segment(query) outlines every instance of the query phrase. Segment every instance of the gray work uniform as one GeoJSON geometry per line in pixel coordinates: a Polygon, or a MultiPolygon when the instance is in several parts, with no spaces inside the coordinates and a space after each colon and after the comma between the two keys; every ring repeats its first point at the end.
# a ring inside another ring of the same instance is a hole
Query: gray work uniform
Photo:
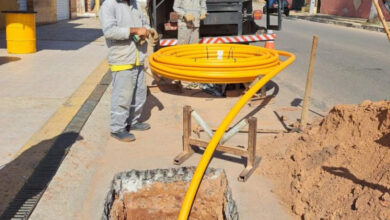
{"type": "Polygon", "coordinates": [[[173,8],[175,12],[179,14],[178,27],[178,45],[185,44],[199,43],[199,36],[200,16],[207,13],[206,0],[175,0],[173,8]],[[186,14],[191,14],[195,17],[194,21],[187,22],[183,19],[186,14]]]}
{"type": "Polygon", "coordinates": [[[140,65],[145,59],[147,47],[146,43],[143,45],[136,44],[130,37],[130,27],[143,27],[150,28],[141,10],[138,6],[135,0],[131,0],[129,6],[126,1],[114,0],[105,0],[100,9],[99,16],[108,49],[108,61],[110,65],[134,65],[134,68],[113,72],[113,79],[112,83],[113,87],[111,97],[110,124],[111,132],[116,133],[125,129],[127,125],[132,125],[137,123],[142,111],[142,108],[146,100],[147,90],[145,82],[144,69],[142,65],[136,66],[137,55],[140,65]]]}

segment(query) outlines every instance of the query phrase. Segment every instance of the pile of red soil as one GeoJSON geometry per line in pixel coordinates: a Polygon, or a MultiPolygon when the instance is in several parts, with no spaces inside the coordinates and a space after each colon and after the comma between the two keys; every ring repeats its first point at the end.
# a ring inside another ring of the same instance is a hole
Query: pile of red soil
{"type": "MultiPolygon", "coordinates": [[[[117,220],[138,220],[161,219],[177,219],[185,193],[189,183],[187,182],[182,181],[169,183],[157,182],[153,183],[135,192],[125,192],[122,199],[116,198],[111,209],[110,215],[110,219],[117,220]]],[[[206,178],[202,183],[197,194],[189,219],[196,220],[210,219],[211,220],[221,220],[225,219],[224,214],[226,203],[225,193],[227,188],[226,175],[220,175],[216,178],[206,178]]]]}
{"type": "Polygon", "coordinates": [[[366,101],[357,106],[351,105],[343,105],[335,106],[323,120],[302,133],[292,133],[279,135],[262,141],[259,151],[263,159],[257,171],[273,179],[278,184],[274,191],[280,198],[282,202],[297,218],[308,219],[390,219],[390,101],[373,102],[366,101]]]}

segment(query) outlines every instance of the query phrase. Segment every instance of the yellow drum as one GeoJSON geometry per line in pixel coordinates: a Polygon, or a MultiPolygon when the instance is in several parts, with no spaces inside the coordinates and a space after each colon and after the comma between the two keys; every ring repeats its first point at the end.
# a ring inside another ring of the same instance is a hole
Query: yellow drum
{"type": "Polygon", "coordinates": [[[6,29],[6,33],[7,49],[8,53],[21,54],[33,53],[36,52],[36,33],[35,16],[36,12],[26,11],[2,11],[5,13],[6,29]]]}

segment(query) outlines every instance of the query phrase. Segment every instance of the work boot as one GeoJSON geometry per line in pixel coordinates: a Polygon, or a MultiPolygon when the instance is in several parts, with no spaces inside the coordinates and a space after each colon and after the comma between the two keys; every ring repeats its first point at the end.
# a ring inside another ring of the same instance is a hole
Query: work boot
{"type": "Polygon", "coordinates": [[[111,133],[111,135],[112,137],[117,139],[123,142],[130,142],[135,140],[135,136],[134,135],[130,133],[125,130],[123,130],[115,133],[111,133]]]}
{"type": "Polygon", "coordinates": [[[130,130],[143,131],[150,129],[151,125],[150,127],[150,124],[146,123],[135,123],[137,124],[131,125],[130,130]]]}

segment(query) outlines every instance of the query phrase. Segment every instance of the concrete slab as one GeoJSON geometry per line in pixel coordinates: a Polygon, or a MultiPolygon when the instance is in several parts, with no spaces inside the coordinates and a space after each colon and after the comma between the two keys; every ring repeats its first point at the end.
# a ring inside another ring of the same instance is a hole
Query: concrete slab
{"type": "MultiPolygon", "coordinates": [[[[150,130],[143,132],[134,132],[137,139],[134,143],[123,143],[111,138],[109,134],[109,102],[110,88],[109,88],[81,132],[82,140],[75,143],[37,206],[30,219],[98,219],[102,215],[104,200],[112,179],[115,174],[119,172],[134,169],[148,169],[173,167],[173,159],[182,149],[182,109],[184,105],[191,105],[212,127],[217,126],[232,105],[236,102],[238,98],[215,98],[202,93],[191,91],[181,94],[172,94],[160,92],[150,94],[142,117],[153,125],[150,130]]],[[[272,184],[265,178],[256,174],[252,175],[247,183],[242,183],[237,180],[238,175],[244,167],[239,158],[233,158],[228,159],[214,158],[211,163],[211,167],[222,168],[226,170],[229,182],[233,192],[233,197],[237,203],[241,219],[286,219],[290,218],[271,191],[272,184]]],[[[273,111],[275,106],[271,104],[254,114],[259,118],[258,123],[259,128],[283,129],[273,111]]],[[[237,143],[245,145],[247,140],[245,134],[241,134],[227,143],[233,144],[237,143]]],[[[200,159],[200,155],[196,154],[183,164],[183,166],[195,166],[200,159]]],[[[246,106],[240,115],[242,117],[255,109],[246,106]]],[[[261,141],[261,134],[257,141],[261,141]]]]}
{"type": "Polygon", "coordinates": [[[22,146],[54,113],[57,109],[80,85],[85,79],[101,62],[106,57],[106,49],[98,21],[94,18],[84,18],[70,21],[66,21],[51,25],[37,26],[37,53],[24,55],[16,54],[8,54],[6,50],[4,31],[0,33],[0,127],[2,131],[0,135],[0,166],[11,161],[22,146]]]}

